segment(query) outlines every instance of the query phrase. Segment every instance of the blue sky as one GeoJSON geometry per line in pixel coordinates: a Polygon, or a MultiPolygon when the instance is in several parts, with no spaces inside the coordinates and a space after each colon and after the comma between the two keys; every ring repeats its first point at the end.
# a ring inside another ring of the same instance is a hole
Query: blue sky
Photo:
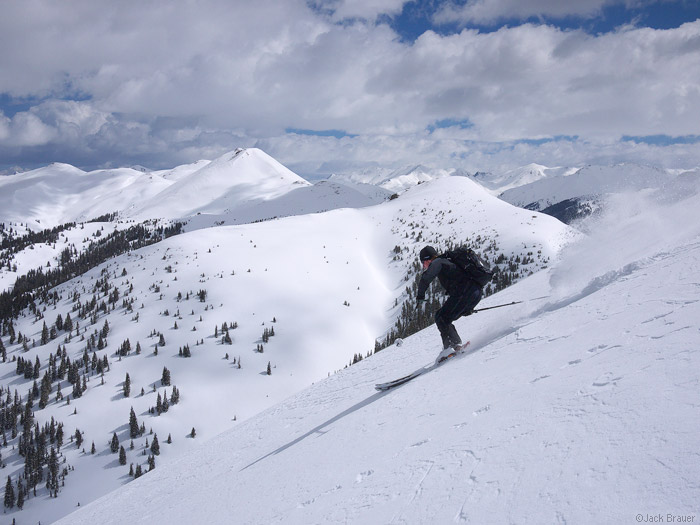
{"type": "MultiPolygon", "coordinates": [[[[668,1],[656,2],[633,2],[629,6],[624,2],[602,3],[599,10],[588,16],[572,15],[560,16],[544,13],[535,13],[525,18],[515,18],[507,16],[489,21],[458,21],[435,23],[433,17],[444,3],[427,1],[406,3],[399,14],[384,17],[386,21],[404,41],[411,42],[429,29],[444,35],[452,34],[466,28],[486,32],[495,31],[505,26],[515,26],[523,23],[548,24],[566,30],[579,29],[591,34],[607,33],[629,23],[656,29],[671,29],[700,18],[700,1],[668,1]]],[[[463,6],[467,4],[466,0],[462,0],[453,3],[463,6]]]]}
{"type": "Polygon", "coordinates": [[[676,168],[699,167],[700,61],[700,0],[422,0],[288,0],[172,2],[164,3],[36,0],[0,3],[0,47],[11,52],[0,53],[0,174],[33,168],[53,162],[65,162],[87,169],[137,164],[158,169],[218,156],[237,147],[258,146],[300,174],[312,178],[375,167],[391,169],[418,163],[439,167],[497,171],[535,162],[547,165],[636,162],[676,168]]]}

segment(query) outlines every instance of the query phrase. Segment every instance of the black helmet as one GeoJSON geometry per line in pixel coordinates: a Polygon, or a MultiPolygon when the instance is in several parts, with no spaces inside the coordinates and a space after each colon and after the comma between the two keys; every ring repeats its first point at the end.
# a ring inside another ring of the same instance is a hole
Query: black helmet
{"type": "Polygon", "coordinates": [[[426,246],[420,251],[419,256],[420,261],[425,261],[430,260],[434,258],[438,255],[435,249],[431,246],[426,246]]]}

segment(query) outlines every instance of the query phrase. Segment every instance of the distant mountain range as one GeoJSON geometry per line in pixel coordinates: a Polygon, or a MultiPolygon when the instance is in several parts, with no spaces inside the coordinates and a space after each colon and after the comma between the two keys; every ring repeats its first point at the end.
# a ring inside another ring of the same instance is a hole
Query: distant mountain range
{"type": "Polygon", "coordinates": [[[150,171],[141,166],[89,172],[64,164],[55,164],[32,171],[0,178],[0,190],[5,195],[0,220],[26,222],[31,228],[51,227],[68,222],[83,221],[118,211],[123,219],[142,220],[153,217],[175,219],[198,217],[192,224],[203,227],[219,224],[238,224],[347,207],[355,208],[377,204],[416,185],[446,177],[469,177],[500,198],[517,206],[548,213],[568,223],[601,208],[604,195],[662,188],[678,177],[692,187],[698,170],[679,171],[629,163],[609,166],[554,167],[532,164],[500,173],[477,172],[472,174],[459,170],[435,168],[417,165],[391,170],[380,168],[345,174],[333,174],[328,180],[312,185],[259,149],[249,148],[230,152],[212,161],[203,160],[168,170],[150,171]]]}

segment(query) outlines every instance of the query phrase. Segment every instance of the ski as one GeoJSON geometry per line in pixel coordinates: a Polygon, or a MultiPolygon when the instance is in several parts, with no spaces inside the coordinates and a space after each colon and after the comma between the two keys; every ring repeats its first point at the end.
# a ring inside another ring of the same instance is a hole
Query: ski
{"type": "Polygon", "coordinates": [[[388,382],[376,384],[375,389],[379,391],[385,391],[408,382],[423,374],[443,365],[443,364],[459,354],[464,353],[469,344],[469,341],[460,347],[457,351],[441,361],[426,365],[405,376],[399,378],[388,382]]]}

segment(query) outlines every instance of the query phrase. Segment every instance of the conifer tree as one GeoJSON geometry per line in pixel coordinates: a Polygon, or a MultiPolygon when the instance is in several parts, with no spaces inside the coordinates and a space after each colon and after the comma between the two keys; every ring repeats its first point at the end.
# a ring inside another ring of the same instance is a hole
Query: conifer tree
{"type": "Polygon", "coordinates": [[[44,376],[41,383],[39,406],[39,408],[44,409],[48,404],[51,391],[51,379],[48,372],[44,376]]]}
{"type": "Polygon", "coordinates": [[[138,421],[135,414],[133,407],[131,407],[129,421],[130,437],[133,439],[137,438],[140,434],[138,421]]]}
{"type": "Polygon", "coordinates": [[[43,324],[41,336],[41,345],[44,345],[48,343],[50,339],[49,338],[49,331],[45,321],[44,320],[43,324]]]}
{"type": "Polygon", "coordinates": [[[167,392],[164,392],[162,404],[162,412],[166,413],[169,409],[169,403],[167,395],[167,392]]]}
{"type": "Polygon", "coordinates": [[[119,461],[120,465],[125,465],[127,460],[126,453],[126,452],[123,446],[120,446],[119,453],[119,461]]]}
{"type": "Polygon", "coordinates": [[[15,505],[15,495],[14,488],[13,484],[9,475],[8,476],[6,486],[5,488],[4,503],[5,508],[13,508],[15,505]]]}
{"type": "Polygon", "coordinates": [[[271,364],[272,363],[268,362],[267,369],[267,375],[271,375],[271,364]]]}
{"type": "Polygon", "coordinates": [[[17,488],[17,502],[16,502],[18,509],[22,510],[24,504],[25,498],[24,490],[25,490],[21,480],[21,478],[18,479],[17,488]]]}
{"type": "Polygon", "coordinates": [[[49,456],[48,465],[47,483],[47,487],[50,493],[57,495],[59,486],[59,463],[55,448],[51,446],[51,451],[49,456]]]}
{"type": "Polygon", "coordinates": [[[63,322],[63,330],[69,333],[72,332],[73,328],[73,323],[69,312],[66,316],[66,318],[63,322]]]}
{"type": "Polygon", "coordinates": [[[123,389],[124,397],[129,397],[130,393],[131,382],[130,381],[130,377],[128,373],[126,373],[125,382],[124,380],[123,389]]]}
{"type": "Polygon", "coordinates": [[[111,442],[110,447],[111,452],[114,453],[118,452],[119,448],[119,440],[115,432],[113,435],[111,442]]]}
{"type": "Polygon", "coordinates": [[[160,453],[160,449],[157,434],[154,434],[153,442],[152,443],[150,449],[154,456],[155,455],[159,455],[160,453]]]}
{"type": "Polygon", "coordinates": [[[180,396],[179,391],[176,386],[173,386],[173,388],[170,399],[170,404],[174,405],[178,403],[179,402],[179,398],[180,396]]]}
{"type": "Polygon", "coordinates": [[[170,371],[166,368],[168,367],[164,367],[163,369],[161,381],[162,386],[170,386],[171,380],[171,376],[170,371]]]}
{"type": "Polygon", "coordinates": [[[56,442],[59,450],[63,443],[64,432],[63,429],[63,425],[64,424],[60,423],[57,425],[56,434],[56,442]]]}

